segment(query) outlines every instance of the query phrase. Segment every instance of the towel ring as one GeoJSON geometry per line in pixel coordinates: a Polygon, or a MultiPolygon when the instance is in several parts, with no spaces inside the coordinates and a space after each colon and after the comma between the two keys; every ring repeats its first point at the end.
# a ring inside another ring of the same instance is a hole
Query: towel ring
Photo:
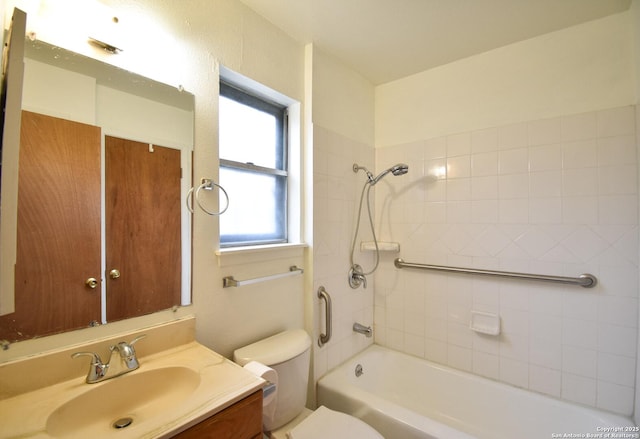
{"type": "Polygon", "coordinates": [[[186,201],[187,207],[190,212],[194,213],[193,207],[190,203],[190,199],[191,199],[193,195],[197,204],[203,211],[209,215],[216,216],[225,213],[229,206],[229,199],[228,195],[226,191],[223,187],[216,183],[211,179],[207,179],[203,178],[201,184],[196,188],[194,187],[190,188],[187,194],[186,201]],[[200,200],[199,196],[202,189],[209,190],[213,190],[214,186],[218,188],[224,195],[226,199],[226,203],[224,208],[218,212],[214,212],[210,211],[203,206],[200,200]]]}

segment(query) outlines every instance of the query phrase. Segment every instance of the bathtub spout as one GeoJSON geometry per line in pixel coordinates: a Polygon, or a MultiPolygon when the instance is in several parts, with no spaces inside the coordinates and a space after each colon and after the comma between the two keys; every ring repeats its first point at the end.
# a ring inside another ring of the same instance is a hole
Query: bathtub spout
{"type": "Polygon", "coordinates": [[[367,327],[359,323],[354,323],[353,327],[353,331],[357,332],[358,333],[363,334],[368,338],[372,337],[373,333],[373,329],[369,326],[367,327]]]}

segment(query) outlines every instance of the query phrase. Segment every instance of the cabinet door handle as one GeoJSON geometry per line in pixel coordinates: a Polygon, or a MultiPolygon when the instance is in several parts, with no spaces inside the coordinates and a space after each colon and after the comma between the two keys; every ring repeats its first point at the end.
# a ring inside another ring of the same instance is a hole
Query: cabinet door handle
{"type": "Polygon", "coordinates": [[[109,276],[113,279],[116,279],[120,277],[121,275],[118,269],[113,269],[109,272],[109,276]]]}
{"type": "Polygon", "coordinates": [[[98,282],[96,278],[89,278],[85,281],[85,285],[90,288],[93,289],[97,288],[98,282]]]}

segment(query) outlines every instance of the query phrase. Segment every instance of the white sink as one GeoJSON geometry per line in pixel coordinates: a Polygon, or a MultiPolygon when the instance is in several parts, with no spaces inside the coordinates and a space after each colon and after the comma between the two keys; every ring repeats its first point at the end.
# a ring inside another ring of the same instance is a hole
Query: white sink
{"type": "Polygon", "coordinates": [[[84,376],[0,401],[0,410],[3,420],[0,424],[0,438],[28,437],[39,438],[70,438],[109,437],[117,433],[119,438],[154,438],[169,437],[172,433],[201,421],[254,392],[262,386],[263,381],[225,358],[197,343],[193,342],[140,359],[140,369],[96,384],[85,384],[84,376]]]}
{"type": "Polygon", "coordinates": [[[126,428],[164,412],[169,416],[196,390],[200,382],[200,375],[193,370],[185,367],[165,367],[122,376],[105,382],[102,386],[96,387],[69,400],[56,409],[48,418],[45,431],[53,436],[62,438],[83,435],[87,437],[105,437],[115,429],[126,428]]]}

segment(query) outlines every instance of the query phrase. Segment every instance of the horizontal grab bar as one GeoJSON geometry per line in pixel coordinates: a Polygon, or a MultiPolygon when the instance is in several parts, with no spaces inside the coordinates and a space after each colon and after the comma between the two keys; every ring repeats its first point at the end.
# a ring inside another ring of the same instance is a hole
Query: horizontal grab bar
{"type": "Polygon", "coordinates": [[[227,276],[223,278],[223,288],[234,287],[238,287],[271,280],[287,277],[295,275],[302,274],[304,270],[294,265],[289,267],[289,272],[272,275],[256,278],[244,280],[237,280],[232,276],[227,276]]]}
{"type": "Polygon", "coordinates": [[[593,288],[597,283],[597,278],[591,274],[585,273],[576,278],[559,276],[533,274],[525,273],[485,270],[443,266],[413,263],[406,262],[400,258],[395,258],[394,265],[398,268],[412,268],[434,270],[450,272],[474,274],[513,278],[542,281],[566,284],[578,285],[587,288],[593,288]]]}

